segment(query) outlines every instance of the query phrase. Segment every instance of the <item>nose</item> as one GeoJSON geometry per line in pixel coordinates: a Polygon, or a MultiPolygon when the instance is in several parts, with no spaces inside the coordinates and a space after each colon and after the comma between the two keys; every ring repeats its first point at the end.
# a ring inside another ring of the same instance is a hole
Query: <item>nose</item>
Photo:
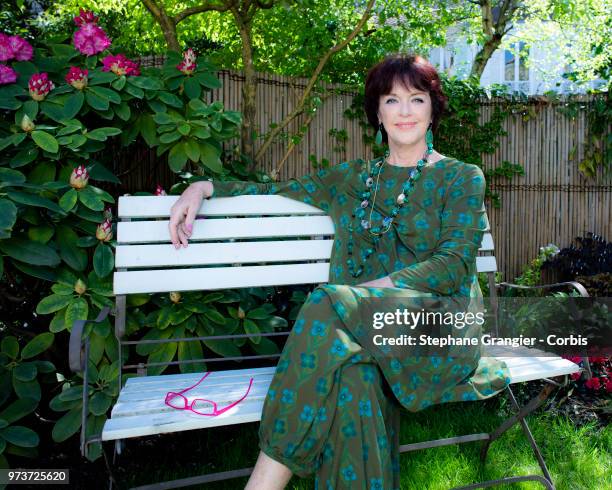
{"type": "Polygon", "coordinates": [[[411,105],[409,101],[404,101],[400,103],[400,115],[405,116],[409,116],[412,114],[412,110],[411,105]]]}

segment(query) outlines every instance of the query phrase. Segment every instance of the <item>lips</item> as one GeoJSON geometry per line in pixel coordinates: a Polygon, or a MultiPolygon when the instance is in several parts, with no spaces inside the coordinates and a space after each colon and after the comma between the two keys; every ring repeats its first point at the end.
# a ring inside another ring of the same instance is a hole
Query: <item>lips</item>
{"type": "Polygon", "coordinates": [[[411,128],[416,126],[416,123],[399,123],[395,124],[395,126],[401,129],[406,129],[411,128]]]}

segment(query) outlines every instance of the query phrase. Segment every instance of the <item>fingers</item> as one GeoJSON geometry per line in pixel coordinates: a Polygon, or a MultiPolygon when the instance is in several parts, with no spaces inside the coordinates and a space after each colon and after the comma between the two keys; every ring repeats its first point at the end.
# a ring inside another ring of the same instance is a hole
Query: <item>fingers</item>
{"type": "Polygon", "coordinates": [[[171,213],[169,224],[169,231],[171,239],[172,244],[177,248],[179,247],[178,228],[179,224],[179,213],[173,209],[171,213]]]}
{"type": "Polygon", "coordinates": [[[183,231],[182,227],[178,226],[177,232],[179,239],[179,243],[178,247],[176,245],[175,248],[179,248],[180,248],[181,244],[185,249],[187,247],[188,243],[188,238],[186,234],[183,231]]]}
{"type": "Polygon", "coordinates": [[[192,232],[194,223],[196,216],[198,210],[201,205],[201,201],[191,204],[187,210],[185,222],[185,232],[190,236],[192,232]]]}

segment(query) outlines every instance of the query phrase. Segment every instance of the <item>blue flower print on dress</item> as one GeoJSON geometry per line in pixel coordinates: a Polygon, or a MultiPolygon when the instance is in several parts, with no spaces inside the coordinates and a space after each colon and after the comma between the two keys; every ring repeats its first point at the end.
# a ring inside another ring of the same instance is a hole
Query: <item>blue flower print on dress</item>
{"type": "Polygon", "coordinates": [[[274,430],[274,432],[278,433],[283,434],[286,432],[285,425],[285,420],[281,419],[275,419],[274,430]]]}
{"type": "Polygon", "coordinates": [[[423,219],[420,219],[416,221],[415,224],[416,229],[422,230],[424,229],[428,229],[430,226],[427,220],[423,219]]]}
{"type": "Polygon", "coordinates": [[[325,407],[322,407],[318,409],[316,416],[316,421],[319,422],[323,422],[327,420],[326,409],[325,407]]]}
{"type": "Polygon", "coordinates": [[[296,334],[300,334],[303,332],[303,328],[305,323],[305,320],[302,318],[300,318],[294,323],[293,330],[296,334]]]}
{"type": "Polygon", "coordinates": [[[383,483],[383,479],[381,478],[372,478],[371,477],[370,482],[369,490],[384,490],[383,483]]]}
{"type": "Polygon", "coordinates": [[[348,388],[348,387],[344,386],[340,391],[338,399],[338,404],[340,407],[344,406],[348,402],[352,401],[353,397],[348,388]]]}
{"type": "Polygon", "coordinates": [[[347,354],[348,350],[346,346],[341,340],[338,339],[334,340],[334,341],[330,351],[331,354],[339,357],[343,357],[347,354]]]}
{"type": "Polygon", "coordinates": [[[359,415],[362,416],[368,417],[372,417],[371,401],[369,400],[360,400],[359,403],[359,415]]]}
{"type": "Polygon", "coordinates": [[[326,394],[328,390],[327,387],[327,381],[325,378],[321,377],[317,380],[316,389],[317,393],[322,394],[326,394]]]}
{"type": "Polygon", "coordinates": [[[475,393],[471,392],[467,392],[462,395],[462,400],[467,401],[473,401],[477,400],[477,397],[475,393]]]}
{"type": "Polygon", "coordinates": [[[316,336],[324,337],[325,333],[326,327],[324,323],[318,320],[314,320],[312,325],[313,325],[311,329],[311,335],[316,336]]]}
{"type": "Polygon", "coordinates": [[[284,403],[289,404],[293,404],[295,400],[294,401],[295,394],[294,390],[287,389],[283,389],[281,401],[284,403]]]}
{"type": "Polygon", "coordinates": [[[342,475],[344,480],[347,481],[354,481],[358,478],[354,470],[352,465],[348,465],[347,467],[342,470],[342,475]]]}
{"type": "Polygon", "coordinates": [[[314,411],[310,405],[305,405],[300,415],[300,419],[303,421],[307,422],[311,422],[313,420],[314,416],[314,411]]]}
{"type": "Polygon", "coordinates": [[[276,368],[276,372],[281,373],[286,372],[287,369],[289,365],[289,360],[285,359],[280,361],[279,361],[276,368]]]}
{"type": "Polygon", "coordinates": [[[342,432],[346,438],[356,437],[357,433],[355,427],[355,425],[353,421],[342,427],[342,432]]]}
{"type": "Polygon", "coordinates": [[[362,366],[361,369],[361,373],[362,379],[366,382],[372,382],[374,379],[374,368],[370,366],[362,366]]]}
{"type": "Polygon", "coordinates": [[[301,365],[303,368],[307,368],[314,369],[316,366],[315,361],[316,357],[315,354],[310,354],[302,353],[300,354],[301,360],[301,365]]]}

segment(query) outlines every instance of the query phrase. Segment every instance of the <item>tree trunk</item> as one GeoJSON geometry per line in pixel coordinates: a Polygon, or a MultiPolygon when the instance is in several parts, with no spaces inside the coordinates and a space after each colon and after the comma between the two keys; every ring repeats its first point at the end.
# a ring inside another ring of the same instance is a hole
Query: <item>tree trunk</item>
{"type": "Polygon", "coordinates": [[[244,81],[242,91],[242,111],[243,115],[241,129],[241,152],[253,160],[249,166],[251,169],[255,167],[254,137],[256,113],[257,80],[253,62],[253,54],[251,38],[251,25],[249,20],[245,20],[237,16],[238,12],[235,12],[236,20],[239,27],[242,44],[242,57],[244,65],[244,81]]]}
{"type": "Polygon", "coordinates": [[[153,16],[159,24],[169,49],[177,51],[180,51],[180,46],[177,37],[176,23],[173,17],[169,16],[163,7],[157,4],[156,0],[141,0],[144,5],[153,16]]]}

